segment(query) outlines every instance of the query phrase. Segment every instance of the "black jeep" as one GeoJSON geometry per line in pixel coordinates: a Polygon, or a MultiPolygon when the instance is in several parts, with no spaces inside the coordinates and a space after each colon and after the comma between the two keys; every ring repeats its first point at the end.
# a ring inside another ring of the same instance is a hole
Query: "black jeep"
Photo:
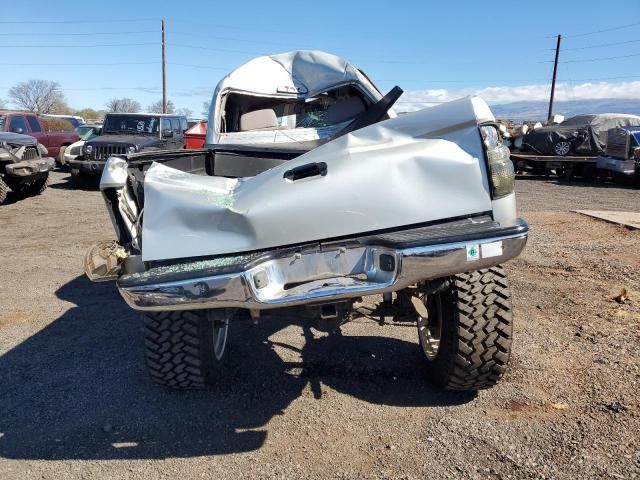
{"type": "Polygon", "coordinates": [[[49,173],[54,167],[55,163],[53,158],[47,157],[48,153],[46,148],[38,142],[36,138],[27,135],[5,132],[0,132],[0,205],[6,200],[7,194],[11,190],[21,196],[31,196],[40,194],[45,190],[48,184],[49,173]]]}
{"type": "Polygon", "coordinates": [[[76,159],[68,162],[72,176],[72,181],[83,182],[87,177],[100,175],[108,158],[112,156],[129,154],[143,151],[184,149],[184,132],[187,128],[187,119],[183,116],[163,114],[127,113],[110,113],[105,116],[101,135],[86,142],[82,148],[81,153],[76,159]]]}

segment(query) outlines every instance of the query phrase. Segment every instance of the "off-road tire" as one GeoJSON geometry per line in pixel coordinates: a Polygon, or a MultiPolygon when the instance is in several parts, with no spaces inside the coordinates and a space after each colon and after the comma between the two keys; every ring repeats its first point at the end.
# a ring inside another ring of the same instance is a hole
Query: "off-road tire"
{"type": "Polygon", "coordinates": [[[188,390],[193,389],[202,389],[215,382],[217,373],[221,370],[226,362],[226,347],[221,358],[215,358],[213,346],[213,325],[215,321],[225,318],[225,310],[210,310],[209,316],[206,310],[198,310],[150,313],[143,316],[144,320],[145,355],[147,368],[152,380],[156,383],[172,389],[188,390]]]}
{"type": "Polygon", "coordinates": [[[22,187],[19,191],[20,195],[25,197],[32,196],[36,196],[42,194],[47,188],[49,184],[49,173],[47,172],[46,176],[35,181],[31,184],[22,187]]]}
{"type": "Polygon", "coordinates": [[[426,304],[429,316],[441,314],[441,332],[440,341],[436,356],[431,360],[425,355],[427,374],[432,382],[449,390],[472,391],[489,388],[495,385],[505,372],[509,358],[512,341],[512,310],[511,295],[505,273],[501,265],[491,268],[457,275],[451,278],[450,286],[443,291],[428,296],[426,304]],[[440,294],[440,302],[433,301],[440,294]],[[438,312],[437,304],[442,311],[438,312]]]}
{"type": "Polygon", "coordinates": [[[8,192],[11,190],[9,186],[5,183],[3,178],[1,176],[0,179],[0,205],[4,203],[5,202],[8,195],[8,192]]]}

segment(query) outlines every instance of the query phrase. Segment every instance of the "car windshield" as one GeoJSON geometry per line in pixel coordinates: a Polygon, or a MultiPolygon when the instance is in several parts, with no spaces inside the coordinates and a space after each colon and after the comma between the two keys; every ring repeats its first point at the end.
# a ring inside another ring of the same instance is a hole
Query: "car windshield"
{"type": "Polygon", "coordinates": [[[96,130],[94,127],[86,126],[80,126],[76,128],[76,131],[80,137],[80,139],[85,141],[89,140],[97,135],[96,130]]]}
{"type": "Polygon", "coordinates": [[[136,115],[107,115],[103,127],[103,133],[119,133],[142,134],[157,134],[159,131],[159,117],[152,117],[136,115]]]}
{"type": "Polygon", "coordinates": [[[6,116],[2,115],[0,115],[0,131],[4,131],[4,128],[6,116]]]}

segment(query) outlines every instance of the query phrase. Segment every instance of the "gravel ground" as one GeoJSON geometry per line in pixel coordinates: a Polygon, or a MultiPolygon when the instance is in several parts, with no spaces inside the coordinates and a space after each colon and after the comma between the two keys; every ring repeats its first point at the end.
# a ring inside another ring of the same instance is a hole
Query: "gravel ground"
{"type": "Polygon", "coordinates": [[[0,293],[0,476],[3,480],[33,478],[382,478],[640,478],[640,407],[638,398],[640,367],[640,233],[568,212],[576,208],[640,210],[639,190],[582,184],[562,185],[553,180],[523,179],[517,182],[520,209],[531,225],[532,236],[523,256],[507,264],[514,296],[516,321],[514,350],[508,374],[498,387],[472,396],[442,392],[424,382],[414,325],[399,324],[379,326],[373,319],[360,318],[344,326],[344,336],[336,339],[315,331],[310,337],[295,318],[269,317],[256,326],[241,320],[232,326],[232,365],[216,390],[184,393],[166,391],[153,385],[145,374],[139,316],[126,307],[111,284],[91,284],[81,275],[80,264],[85,250],[93,241],[113,237],[110,223],[98,192],[71,190],[65,173],[56,173],[46,194],[0,207],[0,243],[2,250],[0,293]],[[625,287],[629,300],[619,304],[613,299],[625,287]]]}

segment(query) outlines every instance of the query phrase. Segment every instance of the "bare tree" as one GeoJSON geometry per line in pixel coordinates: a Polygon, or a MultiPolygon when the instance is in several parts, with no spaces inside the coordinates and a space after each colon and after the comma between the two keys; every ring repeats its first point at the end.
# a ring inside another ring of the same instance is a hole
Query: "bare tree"
{"type": "Polygon", "coordinates": [[[134,100],[124,97],[126,98],[113,98],[108,101],[105,105],[108,112],[119,113],[132,113],[139,112],[141,109],[140,103],[134,100]]]}
{"type": "Polygon", "coordinates": [[[204,103],[203,101],[203,108],[202,115],[206,118],[208,117],[210,108],[211,105],[209,101],[205,101],[204,103]]]}
{"type": "Polygon", "coordinates": [[[191,117],[193,112],[191,109],[187,108],[179,108],[181,109],[177,109],[176,112],[178,114],[186,117],[189,118],[191,117]]]}
{"type": "Polygon", "coordinates": [[[8,94],[13,103],[20,108],[34,112],[45,113],[50,113],[57,107],[66,103],[64,95],[60,89],[59,83],[47,80],[32,79],[28,81],[20,83],[10,89],[8,94]]]}
{"type": "MultiPolygon", "coordinates": [[[[162,102],[162,100],[158,100],[160,101],[155,102],[148,106],[147,111],[150,113],[163,113],[162,102]]],[[[175,110],[175,106],[171,100],[167,100],[167,111],[166,113],[170,114],[174,114],[176,109],[175,110]]]]}
{"type": "Polygon", "coordinates": [[[7,107],[7,102],[4,100],[0,98],[0,109],[6,109],[7,107]]]}
{"type": "Polygon", "coordinates": [[[49,112],[49,113],[56,114],[71,115],[74,113],[74,109],[73,109],[68,105],[64,99],[54,103],[51,108],[49,112]]]}

